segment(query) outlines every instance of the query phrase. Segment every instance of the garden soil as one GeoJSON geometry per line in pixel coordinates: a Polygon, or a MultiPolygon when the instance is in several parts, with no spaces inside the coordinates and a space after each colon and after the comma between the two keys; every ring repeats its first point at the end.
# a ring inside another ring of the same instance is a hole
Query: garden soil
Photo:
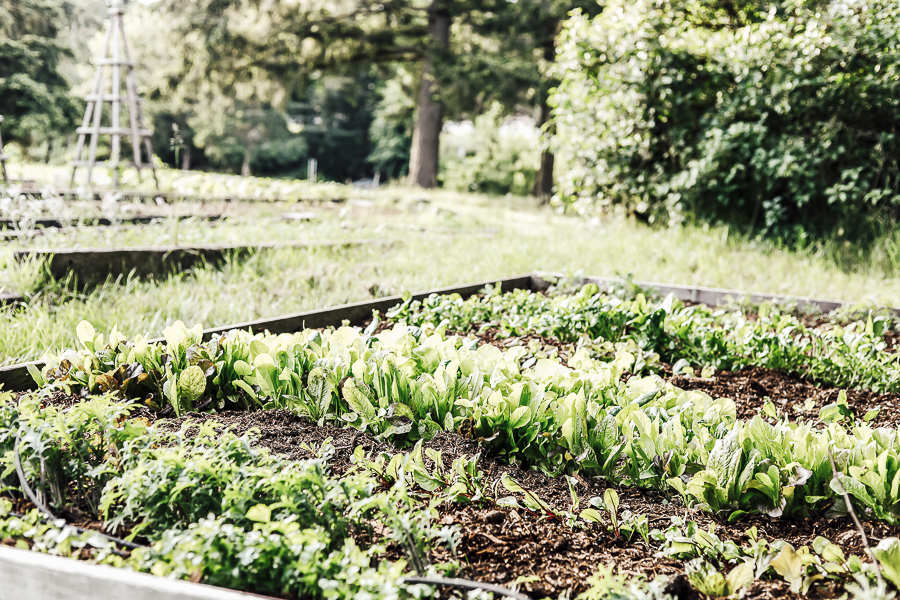
{"type": "MultiPolygon", "coordinates": [[[[440,523],[459,528],[455,558],[449,550],[438,550],[429,558],[436,563],[458,560],[462,567],[459,577],[516,587],[534,598],[555,597],[566,591],[573,597],[587,589],[589,577],[602,565],[611,565],[621,574],[668,577],[670,592],[679,599],[700,598],[684,578],[685,562],[656,556],[639,538],[628,541],[616,536],[607,524],[594,524],[577,530],[570,527],[560,513],[573,507],[568,485],[564,477],[551,477],[518,465],[508,465],[489,455],[473,441],[455,433],[442,432],[424,446],[441,451],[446,466],[458,457],[480,454],[479,465],[489,497],[508,495],[498,483],[504,473],[547,503],[553,514],[536,514],[525,510],[494,505],[490,500],[480,505],[448,504],[440,506],[440,523]]],[[[848,518],[831,520],[819,515],[808,519],[771,518],[759,515],[743,518],[731,525],[708,513],[685,507],[678,495],[666,496],[659,491],[612,486],[606,481],[575,475],[575,488],[584,509],[588,500],[613,487],[620,497],[620,513],[646,514],[651,529],[667,529],[673,517],[696,521],[704,528],[714,527],[718,537],[747,543],[746,530],[755,525],[761,538],[785,540],[797,547],[810,545],[820,535],[839,545],[846,554],[864,555],[860,535],[848,518]]],[[[310,458],[327,441],[334,448],[327,462],[331,472],[338,476],[350,469],[353,449],[361,445],[369,454],[400,452],[389,444],[349,428],[319,426],[286,410],[248,412],[194,413],[178,418],[160,418],[144,408],[136,416],[155,422],[161,430],[176,431],[189,421],[196,423],[213,420],[239,435],[256,428],[259,444],[274,453],[295,460],[310,458]]],[[[789,419],[815,422],[820,408],[837,400],[840,389],[815,385],[801,378],[757,367],[747,367],[737,372],[720,372],[709,378],[671,376],[671,368],[664,364],[662,374],[679,388],[704,391],[714,397],[730,397],[736,402],[738,419],[752,419],[769,400],[789,419]]],[[[876,407],[880,410],[872,425],[896,425],[900,419],[900,395],[847,390],[847,402],[858,418],[876,407]]],[[[755,581],[746,598],[772,599],[792,596],[786,581],[755,581]]],[[[865,520],[864,525],[872,545],[884,537],[900,535],[900,528],[865,520]]],[[[836,598],[844,593],[841,583],[832,581],[811,590],[811,598],[836,598]]],[[[529,342],[529,338],[502,339],[491,331],[482,333],[482,339],[500,347],[529,342]]],[[[46,398],[44,403],[68,407],[79,399],[56,393],[46,398]]],[[[572,348],[553,340],[537,338],[542,344],[554,346],[563,357],[572,348]]],[[[393,547],[386,558],[402,558],[402,550],[393,547]]],[[[195,435],[199,428],[189,425],[188,435],[195,435]]],[[[82,526],[98,526],[81,517],[82,526]]]]}

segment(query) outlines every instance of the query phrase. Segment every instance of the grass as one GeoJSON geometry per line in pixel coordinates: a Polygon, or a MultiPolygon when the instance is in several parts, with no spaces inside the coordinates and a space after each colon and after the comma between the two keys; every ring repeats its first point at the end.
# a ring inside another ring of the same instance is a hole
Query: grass
{"type": "MultiPolygon", "coordinates": [[[[264,251],[217,268],[201,268],[160,281],[112,281],[87,293],[74,293],[57,284],[43,282],[35,264],[6,265],[0,284],[32,294],[25,307],[0,309],[0,364],[6,365],[38,358],[46,351],[74,345],[75,325],[84,318],[105,330],[117,323],[121,332],[158,334],[176,319],[210,327],[415,290],[543,270],[596,275],[631,275],[634,279],[729,288],[900,306],[900,278],[886,274],[883,265],[849,257],[843,265],[832,248],[821,246],[794,250],[730,234],[726,229],[691,226],[674,230],[657,230],[626,219],[597,222],[556,214],[531,200],[388,188],[373,195],[374,206],[320,205],[325,218],[305,225],[277,221],[272,215],[281,208],[268,203],[257,206],[267,220],[256,219],[252,204],[243,205],[234,221],[212,226],[201,222],[182,224],[179,241],[258,242],[292,237],[389,237],[397,242],[390,246],[371,246],[334,250],[321,249],[264,251]]],[[[85,229],[67,238],[65,243],[81,245],[171,243],[170,222],[124,234],[85,229]]]]}

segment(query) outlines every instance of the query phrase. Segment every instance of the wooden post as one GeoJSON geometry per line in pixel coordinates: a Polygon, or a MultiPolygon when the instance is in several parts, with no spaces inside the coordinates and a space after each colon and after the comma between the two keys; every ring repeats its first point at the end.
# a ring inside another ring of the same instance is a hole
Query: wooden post
{"type": "MultiPolygon", "coordinates": [[[[120,43],[119,36],[121,29],[121,4],[119,12],[110,12],[110,25],[113,40],[112,53],[113,64],[112,70],[111,123],[113,131],[111,137],[110,165],[113,175],[114,188],[118,189],[119,183],[120,129],[120,98],[119,94],[121,87],[120,43]]],[[[114,7],[118,4],[113,2],[114,7]]]]}
{"type": "Polygon", "coordinates": [[[87,167],[87,182],[90,187],[94,166],[106,166],[112,170],[114,187],[119,188],[120,167],[135,166],[140,180],[142,166],[150,166],[158,190],[159,185],[152,159],[151,132],[146,127],[138,95],[133,71],[135,64],[132,60],[126,37],[123,21],[124,8],[122,0],[112,0],[109,12],[110,19],[101,56],[94,61],[97,71],[91,93],[85,97],[87,104],[82,126],[76,130],[79,136],[74,159],[71,184],[74,188],[77,167],[87,167]],[[101,135],[110,135],[110,160],[105,163],[97,163],[97,145],[101,135]],[[133,162],[129,163],[120,162],[122,136],[130,137],[133,162]],[[110,127],[101,126],[104,103],[110,104],[110,127]],[[123,102],[128,107],[129,121],[127,128],[121,125],[121,110],[123,102]],[[111,69],[109,94],[105,90],[104,67],[111,69]],[[81,160],[87,135],[91,136],[87,161],[81,160]],[[140,145],[143,140],[148,162],[143,161],[140,145]],[[122,67],[127,69],[124,81],[125,85],[124,96],[122,88],[122,67]],[[120,57],[124,49],[125,61],[120,57]]]}
{"type": "MultiPolygon", "coordinates": [[[[6,163],[7,157],[3,151],[4,145],[2,139],[2,134],[0,134],[0,167],[2,167],[2,174],[4,183],[8,185],[9,181],[6,167],[6,163]]],[[[4,119],[2,115],[0,115],[0,123],[2,123],[4,119]]]]}

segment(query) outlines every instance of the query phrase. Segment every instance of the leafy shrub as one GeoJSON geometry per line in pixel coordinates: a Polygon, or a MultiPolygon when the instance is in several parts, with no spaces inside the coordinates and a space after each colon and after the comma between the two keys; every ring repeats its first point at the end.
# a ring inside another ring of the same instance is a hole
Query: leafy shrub
{"type": "Polygon", "coordinates": [[[460,191],[505,194],[528,195],[533,185],[539,160],[539,146],[536,142],[513,130],[503,122],[501,115],[502,107],[495,103],[486,114],[475,118],[475,135],[452,137],[445,133],[442,138],[440,179],[443,187],[460,191]]]}
{"type": "Polygon", "coordinates": [[[743,229],[785,239],[831,234],[861,237],[878,219],[896,219],[900,207],[897,128],[900,99],[898,36],[900,32],[900,9],[895,2],[800,3],[786,2],[689,3],[682,0],[614,1],[593,22],[575,12],[560,37],[557,72],[561,82],[554,96],[561,162],[570,168],[561,178],[555,203],[582,211],[618,209],[654,221],[677,223],[689,216],[736,225],[743,229]]]}
{"type": "Polygon", "coordinates": [[[348,478],[340,482],[326,478],[321,461],[287,462],[270,456],[267,451],[252,446],[253,438],[217,432],[214,423],[203,423],[196,438],[186,438],[183,433],[162,435],[155,439],[138,438],[124,445],[118,467],[121,474],[111,480],[104,489],[102,507],[107,526],[114,529],[125,523],[136,523],[131,535],[142,533],[154,540],[163,531],[198,522],[209,514],[222,515],[237,525],[252,528],[254,519],[253,506],[266,505],[266,520],[296,520],[305,527],[321,527],[339,541],[346,533],[348,525],[340,514],[357,495],[366,495],[364,482],[348,478]]]}

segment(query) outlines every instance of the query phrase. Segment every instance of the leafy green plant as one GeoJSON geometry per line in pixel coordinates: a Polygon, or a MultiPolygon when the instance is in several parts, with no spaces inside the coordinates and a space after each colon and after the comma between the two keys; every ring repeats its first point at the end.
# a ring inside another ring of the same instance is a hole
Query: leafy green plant
{"type": "Polygon", "coordinates": [[[349,503],[365,493],[365,481],[346,479],[340,483],[325,478],[322,462],[315,460],[293,463],[272,457],[266,451],[253,447],[250,438],[217,431],[218,425],[209,420],[201,425],[197,436],[188,439],[183,432],[140,437],[123,446],[117,466],[120,474],[111,478],[105,487],[101,508],[109,527],[114,531],[127,523],[133,524],[130,535],[154,536],[164,531],[196,523],[207,514],[221,515],[241,527],[251,526],[249,512],[253,507],[266,506],[272,519],[282,520],[292,516],[308,527],[321,527],[333,533],[336,540],[345,534],[349,524],[341,515],[349,503]]]}
{"type": "Polygon", "coordinates": [[[26,395],[14,402],[8,394],[0,394],[0,477],[5,487],[21,494],[21,487],[16,477],[15,452],[17,448],[25,476],[43,503],[58,511],[74,508],[95,516],[99,514],[103,490],[110,477],[104,467],[110,455],[117,456],[131,441],[144,435],[147,429],[144,424],[127,420],[135,405],[118,402],[109,395],[90,397],[66,410],[42,405],[43,399],[40,394],[26,395]]]}
{"type": "Polygon", "coordinates": [[[677,226],[693,217],[792,242],[802,249],[814,236],[865,239],[882,218],[890,222],[897,218],[894,181],[898,168],[898,147],[890,132],[895,122],[897,52],[884,53],[885,41],[895,39],[900,25],[900,13],[893,2],[841,5],[748,2],[738,7],[698,4],[674,0],[611,3],[596,20],[576,11],[560,35],[555,71],[562,81],[553,94],[558,129],[555,137],[560,160],[566,164],[554,202],[582,214],[619,209],[652,223],[677,226]],[[852,131],[873,131],[871,139],[854,144],[852,131]],[[814,147],[822,152],[797,151],[814,147]]]}

